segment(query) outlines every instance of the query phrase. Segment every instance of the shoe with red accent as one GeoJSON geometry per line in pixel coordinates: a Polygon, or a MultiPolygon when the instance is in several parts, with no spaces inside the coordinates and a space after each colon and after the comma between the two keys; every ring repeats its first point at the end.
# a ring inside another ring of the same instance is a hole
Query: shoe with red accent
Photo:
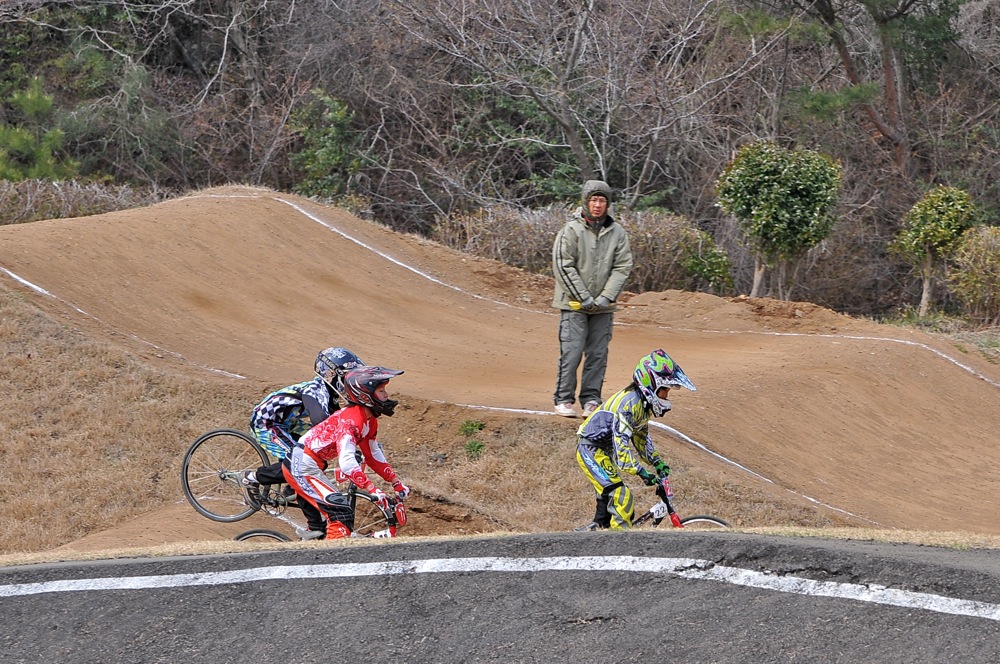
{"type": "Polygon", "coordinates": [[[260,489],[260,485],[257,481],[254,472],[249,470],[243,472],[240,479],[241,488],[243,492],[244,498],[248,505],[259,509],[262,504],[260,489]]]}
{"type": "Polygon", "coordinates": [[[583,412],[583,416],[584,418],[588,417],[596,411],[600,407],[600,403],[596,401],[589,401],[585,406],[583,412]]]}

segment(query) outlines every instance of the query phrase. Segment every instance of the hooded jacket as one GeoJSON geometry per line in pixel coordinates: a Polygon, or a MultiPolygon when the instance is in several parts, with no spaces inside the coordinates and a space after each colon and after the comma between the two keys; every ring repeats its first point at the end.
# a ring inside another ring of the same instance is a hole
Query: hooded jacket
{"type": "MultiPolygon", "coordinates": [[[[553,246],[552,263],[555,282],[554,307],[563,310],[572,310],[569,301],[582,302],[589,297],[597,298],[602,295],[614,302],[622,291],[633,266],[633,259],[626,230],[608,214],[597,224],[589,224],[582,214],[592,194],[601,193],[611,201],[610,189],[604,182],[592,180],[584,184],[582,195],[582,205],[557,234],[553,246]]],[[[602,313],[608,310],[599,310],[592,313],[602,313]]]]}

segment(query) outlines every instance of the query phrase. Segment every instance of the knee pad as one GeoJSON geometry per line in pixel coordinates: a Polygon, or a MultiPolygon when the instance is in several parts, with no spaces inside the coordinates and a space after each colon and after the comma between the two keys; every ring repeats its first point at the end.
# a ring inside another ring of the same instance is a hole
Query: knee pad
{"type": "Polygon", "coordinates": [[[350,537],[351,535],[351,530],[345,525],[339,521],[331,520],[327,523],[326,531],[326,535],[325,539],[334,539],[350,537]]]}
{"type": "Polygon", "coordinates": [[[353,529],[354,518],[354,514],[349,502],[346,497],[341,494],[332,494],[327,497],[327,501],[319,504],[330,522],[336,521],[344,525],[349,529],[353,529]]]}
{"type": "Polygon", "coordinates": [[[634,517],[634,499],[631,491],[626,485],[622,484],[616,487],[608,496],[608,510],[611,522],[609,527],[613,530],[621,530],[630,528],[634,517]]]}

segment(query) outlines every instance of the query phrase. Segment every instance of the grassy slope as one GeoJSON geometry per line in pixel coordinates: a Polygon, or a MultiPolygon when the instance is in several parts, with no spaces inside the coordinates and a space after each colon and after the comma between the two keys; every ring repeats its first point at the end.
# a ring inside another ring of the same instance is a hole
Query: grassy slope
{"type": "MultiPolygon", "coordinates": [[[[5,360],[0,367],[0,385],[8,400],[0,418],[9,463],[0,468],[0,501],[8,507],[0,515],[0,553],[43,551],[108,528],[180,500],[179,461],[191,440],[211,427],[245,427],[252,406],[272,387],[247,380],[195,378],[144,363],[110,343],[89,339],[85,332],[57,323],[23,293],[0,286],[0,344],[5,360]]],[[[593,496],[572,459],[574,423],[542,417],[513,417],[409,400],[393,420],[394,427],[410,434],[391,449],[392,462],[420,493],[470,508],[491,518],[499,530],[532,531],[564,530],[589,517],[593,496]],[[481,457],[471,459],[464,449],[471,436],[462,432],[463,421],[483,422],[484,428],[474,436],[486,446],[481,457]]],[[[680,455],[673,457],[675,485],[684,496],[686,513],[705,512],[722,514],[739,526],[792,525],[800,528],[845,525],[796,501],[765,493],[721,473],[703,470],[680,455]]]]}
{"type": "Polygon", "coordinates": [[[50,548],[147,512],[165,500],[175,500],[180,493],[178,467],[188,440],[214,426],[242,425],[261,388],[249,381],[193,380],[148,367],[108,343],[89,340],[81,331],[68,328],[48,317],[22,294],[0,287],[0,345],[5,360],[0,365],[0,390],[6,397],[0,420],[7,462],[0,469],[0,502],[7,506],[0,514],[0,551],[34,551],[50,548]]]}

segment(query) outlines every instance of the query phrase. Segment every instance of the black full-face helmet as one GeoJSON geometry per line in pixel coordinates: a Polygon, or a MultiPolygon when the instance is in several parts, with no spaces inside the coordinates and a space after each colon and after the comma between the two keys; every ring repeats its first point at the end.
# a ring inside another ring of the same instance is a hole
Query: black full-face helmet
{"type": "Polygon", "coordinates": [[[347,372],[343,379],[344,387],[344,397],[349,403],[362,405],[368,407],[375,416],[385,415],[391,417],[398,402],[390,399],[380,400],[376,398],[375,393],[379,387],[389,382],[390,379],[403,373],[403,371],[374,366],[363,366],[347,372]]]}

